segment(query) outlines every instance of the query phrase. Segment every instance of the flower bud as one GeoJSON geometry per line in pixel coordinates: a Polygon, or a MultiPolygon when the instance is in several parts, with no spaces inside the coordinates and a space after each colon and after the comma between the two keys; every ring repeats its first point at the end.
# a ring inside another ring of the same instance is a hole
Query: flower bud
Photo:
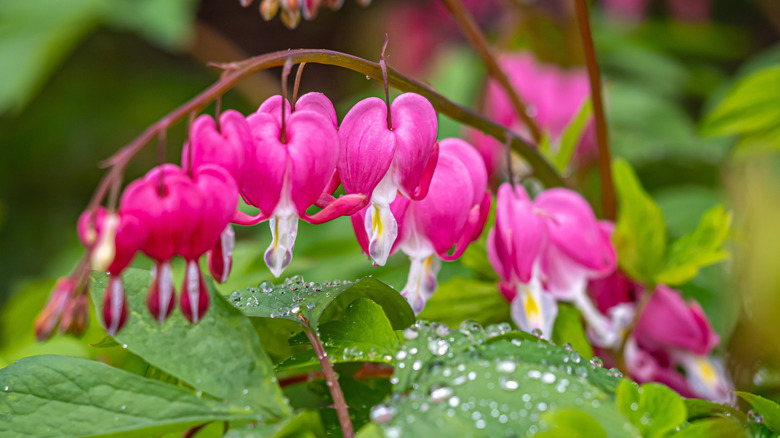
{"type": "Polygon", "coordinates": [[[110,336],[114,336],[126,323],[128,316],[128,307],[121,278],[117,276],[110,276],[103,300],[103,319],[105,328],[110,336]]]}
{"type": "Polygon", "coordinates": [[[199,268],[197,261],[191,260],[188,262],[183,285],[181,290],[180,299],[180,309],[185,318],[194,324],[198,322],[206,312],[209,306],[209,298],[208,291],[199,268]]]}
{"type": "Polygon", "coordinates": [[[63,311],[59,329],[62,334],[72,334],[79,336],[83,334],[87,326],[89,317],[89,301],[86,293],[82,292],[66,302],[63,311]]]}
{"type": "Polygon", "coordinates": [[[58,322],[67,302],[71,297],[75,289],[75,284],[70,277],[63,277],[58,279],[45,306],[36,318],[34,326],[37,340],[42,341],[48,339],[51,335],[58,322]]]}
{"type": "MultiPolygon", "coordinates": [[[[297,6],[293,8],[287,8],[283,7],[281,11],[280,18],[285,27],[289,29],[295,29],[299,25],[301,18],[301,11],[297,6]]],[[[281,5],[285,5],[284,1],[281,5]]]]}
{"type": "Polygon", "coordinates": [[[260,14],[265,21],[269,21],[273,19],[276,15],[280,7],[279,0],[262,0],[259,8],[260,14]]]}
{"type": "Polygon", "coordinates": [[[211,275],[218,283],[224,283],[227,279],[232,268],[232,255],[235,245],[235,234],[231,225],[228,225],[220,236],[220,240],[208,253],[208,264],[211,275]]]}
{"type": "Polygon", "coordinates": [[[147,297],[147,306],[150,312],[157,321],[161,323],[165,321],[175,307],[175,291],[173,283],[173,277],[170,262],[157,262],[152,271],[152,282],[147,297]]]}

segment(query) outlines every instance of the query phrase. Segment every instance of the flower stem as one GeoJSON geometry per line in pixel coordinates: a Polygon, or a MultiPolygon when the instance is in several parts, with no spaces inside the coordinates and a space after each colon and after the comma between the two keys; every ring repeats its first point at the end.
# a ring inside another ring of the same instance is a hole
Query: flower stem
{"type": "MultiPolygon", "coordinates": [[[[269,53],[238,62],[216,65],[227,71],[220,79],[204,91],[148,127],[139,136],[102,163],[110,168],[98,185],[90,201],[88,209],[97,207],[101,203],[112,183],[122,172],[134,156],[160,132],[167,129],[176,122],[186,117],[191,113],[200,111],[243,79],[260,70],[282,66],[289,58],[295,65],[303,62],[337,66],[363,74],[377,81],[382,81],[382,70],[379,64],[336,51],[316,49],[300,49],[269,53]]],[[[428,86],[407,77],[388,67],[387,71],[389,84],[400,91],[417,93],[427,98],[438,112],[492,136],[502,143],[507,140],[506,127],[499,124],[451,101],[428,86]]],[[[555,169],[536,148],[513,133],[511,143],[512,149],[526,160],[534,171],[535,176],[548,187],[565,185],[562,178],[555,169]]]]}
{"type": "Polygon", "coordinates": [[[472,16],[460,0],[441,0],[458,24],[461,29],[484,63],[490,76],[502,87],[507,94],[515,111],[529,130],[535,143],[541,142],[541,132],[535,121],[529,115],[525,105],[512,85],[504,71],[500,67],[484,35],[472,16]]]}
{"type": "Polygon", "coordinates": [[[306,334],[313,347],[320,364],[332,397],[342,431],[344,438],[354,438],[354,432],[347,408],[346,402],[335,373],[323,345],[309,323],[304,316],[299,314],[298,317],[304,325],[306,334]]]}
{"type": "Polygon", "coordinates": [[[605,218],[614,221],[616,217],[616,207],[615,192],[611,168],[611,156],[604,107],[600,73],[592,36],[586,0],[574,0],[576,5],[576,15],[587,66],[591,91],[591,100],[593,105],[598,152],[598,165],[601,184],[601,192],[603,213],[605,218]]]}

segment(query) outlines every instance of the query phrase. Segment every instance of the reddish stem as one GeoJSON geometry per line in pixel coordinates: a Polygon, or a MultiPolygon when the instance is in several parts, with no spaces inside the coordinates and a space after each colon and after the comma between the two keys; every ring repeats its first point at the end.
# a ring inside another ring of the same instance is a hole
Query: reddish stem
{"type": "Polygon", "coordinates": [[[331,394],[341,427],[344,438],[354,438],[354,432],[353,427],[349,417],[348,408],[342,391],[338,382],[337,377],[328,357],[323,345],[320,340],[318,334],[316,334],[309,323],[304,316],[299,314],[298,317],[305,327],[305,331],[319,361],[329,389],[331,394]]]}
{"type": "Polygon", "coordinates": [[[593,105],[598,151],[598,164],[600,177],[603,213],[605,218],[614,221],[616,217],[616,205],[615,192],[611,168],[611,158],[603,100],[602,88],[599,68],[591,31],[586,0],[574,0],[576,5],[576,14],[585,56],[591,89],[591,100],[593,105]]]}

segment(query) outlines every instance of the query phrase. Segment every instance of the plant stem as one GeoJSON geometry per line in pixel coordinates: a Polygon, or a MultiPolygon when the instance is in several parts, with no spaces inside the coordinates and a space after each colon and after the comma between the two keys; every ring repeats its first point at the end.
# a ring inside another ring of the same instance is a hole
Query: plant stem
{"type": "Polygon", "coordinates": [[[320,340],[318,334],[316,334],[304,316],[299,314],[298,317],[305,326],[305,331],[309,340],[313,347],[319,361],[329,389],[331,394],[341,427],[344,438],[354,438],[354,432],[352,424],[350,420],[347,405],[344,396],[335,373],[323,345],[320,340]]]}
{"type": "MultiPolygon", "coordinates": [[[[336,51],[313,49],[298,49],[265,54],[239,62],[216,65],[228,71],[218,81],[196,96],[151,125],[132,141],[102,163],[110,168],[98,185],[87,209],[94,208],[102,202],[112,181],[119,176],[133,157],[160,132],[166,130],[173,124],[194,112],[198,112],[252,73],[265,69],[282,66],[289,58],[295,65],[303,62],[337,66],[358,72],[380,82],[384,79],[379,64],[336,51]]],[[[405,92],[414,92],[427,98],[438,112],[492,136],[502,143],[507,140],[505,127],[477,114],[468,108],[454,103],[428,86],[407,77],[388,67],[388,80],[391,86],[405,92]]],[[[512,149],[525,159],[534,170],[535,176],[548,187],[561,186],[565,185],[562,178],[555,169],[536,149],[514,133],[511,141],[512,149]]]]}
{"type": "Polygon", "coordinates": [[[591,91],[591,100],[593,105],[598,151],[598,163],[601,186],[602,203],[604,218],[615,221],[616,216],[616,206],[615,193],[611,168],[611,158],[607,128],[603,100],[600,74],[593,41],[586,0],[574,0],[576,5],[576,14],[588,71],[591,91]]]}
{"type": "Polygon", "coordinates": [[[535,143],[539,143],[541,139],[541,131],[533,118],[529,116],[526,106],[521,99],[505,73],[501,68],[488,43],[486,38],[470,13],[460,0],[440,0],[452,15],[467,38],[486,66],[488,73],[506,92],[516,113],[528,128],[535,143]]]}

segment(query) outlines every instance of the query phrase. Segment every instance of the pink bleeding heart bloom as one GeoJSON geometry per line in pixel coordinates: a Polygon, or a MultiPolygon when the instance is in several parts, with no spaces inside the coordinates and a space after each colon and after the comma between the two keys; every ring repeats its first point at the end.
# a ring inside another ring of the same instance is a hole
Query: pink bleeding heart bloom
{"type": "Polygon", "coordinates": [[[576,192],[566,189],[549,189],[532,201],[522,187],[505,183],[498,189],[495,226],[488,233],[488,258],[501,279],[499,289],[512,304],[512,317],[521,329],[528,331],[539,330],[549,338],[557,312],[556,300],[571,301],[580,308],[586,318],[605,330],[603,319],[585,293],[588,280],[603,277],[615,270],[616,254],[610,238],[611,228],[597,220],[589,204],[576,192]]]}
{"type": "Polygon", "coordinates": [[[712,328],[706,316],[698,303],[685,301],[679,292],[671,289],[664,285],[659,285],[647,303],[627,344],[625,355],[626,366],[637,381],[659,381],[668,385],[685,396],[703,398],[721,403],[732,402],[732,395],[729,391],[733,386],[721,362],[710,356],[714,347],[719,344],[719,337],[712,328]],[[685,371],[684,375],[679,372],[679,367],[685,371]]]}
{"type": "MultiPolygon", "coordinates": [[[[581,68],[564,70],[557,66],[538,62],[529,51],[499,56],[499,63],[522,100],[526,103],[529,113],[543,132],[549,137],[553,145],[557,144],[568,126],[574,119],[590,95],[590,90],[587,72],[581,68]]],[[[484,103],[486,115],[530,140],[528,129],[516,113],[507,94],[494,80],[489,80],[484,103]]],[[[505,160],[505,146],[496,139],[478,132],[472,132],[472,139],[475,145],[483,156],[491,179],[495,179],[505,160]]],[[[594,124],[591,119],[586,126],[577,147],[577,155],[583,161],[595,156],[595,131],[594,124]]]]}
{"type": "Polygon", "coordinates": [[[346,114],[339,131],[341,149],[338,172],[345,191],[350,194],[362,194],[370,198],[371,202],[365,216],[364,230],[368,236],[367,252],[377,265],[384,265],[398,234],[397,221],[389,207],[398,193],[411,200],[426,198],[439,154],[439,149],[436,139],[438,125],[435,111],[429,101],[418,94],[406,93],[396,98],[389,107],[392,126],[388,126],[388,108],[383,100],[373,97],[360,101],[346,114]]]}
{"type": "Polygon", "coordinates": [[[83,245],[91,250],[94,268],[100,270],[107,270],[109,277],[103,300],[103,321],[107,331],[111,335],[117,333],[126,323],[128,316],[128,308],[121,276],[122,271],[131,263],[135,255],[144,244],[148,234],[146,226],[146,217],[143,211],[120,211],[116,213],[110,213],[105,208],[101,207],[93,212],[89,211],[84,212],[79,219],[77,228],[79,237],[83,245]],[[96,257],[104,260],[95,262],[96,257]]]}
{"type": "Polygon", "coordinates": [[[284,130],[282,120],[282,99],[276,95],[261,105],[258,111],[247,118],[252,136],[252,143],[247,153],[247,176],[243,181],[240,188],[244,200],[261,211],[257,216],[236,215],[234,222],[247,225],[270,219],[272,242],[264,256],[265,262],[277,278],[291,262],[299,218],[314,224],[322,223],[343,215],[350,214],[362,206],[365,196],[358,194],[332,199],[327,192],[334,189],[334,175],[339,155],[339,139],[335,123],[335,110],[325,96],[318,93],[311,93],[301,97],[293,112],[285,105],[284,130]],[[306,209],[315,204],[325,208],[313,215],[306,214],[306,209]]]}
{"type": "MultiPolygon", "coordinates": [[[[411,265],[407,283],[402,293],[409,302],[416,313],[420,312],[437,287],[436,276],[441,265],[440,260],[450,261],[459,258],[468,245],[481,235],[490,208],[491,198],[486,190],[487,174],[478,153],[467,143],[458,139],[445,139],[440,142],[440,153],[427,195],[423,200],[415,201],[399,196],[389,206],[389,210],[398,220],[398,237],[390,252],[401,250],[411,258],[411,265]]],[[[353,228],[364,251],[368,250],[370,242],[365,225],[366,218],[373,207],[369,207],[352,216],[353,228]]]]}
{"type": "Polygon", "coordinates": [[[120,205],[120,211],[144,211],[148,236],[142,247],[143,252],[156,261],[152,274],[153,278],[148,297],[147,304],[152,315],[160,321],[164,321],[174,308],[175,294],[170,260],[177,255],[183,256],[188,263],[181,298],[182,313],[192,322],[197,322],[208,307],[208,294],[197,263],[199,257],[218,243],[237,206],[238,193],[234,180],[223,167],[212,165],[202,165],[195,169],[192,178],[178,166],[167,164],[153,169],[144,177],[131,183],[124,192],[120,205]]]}

